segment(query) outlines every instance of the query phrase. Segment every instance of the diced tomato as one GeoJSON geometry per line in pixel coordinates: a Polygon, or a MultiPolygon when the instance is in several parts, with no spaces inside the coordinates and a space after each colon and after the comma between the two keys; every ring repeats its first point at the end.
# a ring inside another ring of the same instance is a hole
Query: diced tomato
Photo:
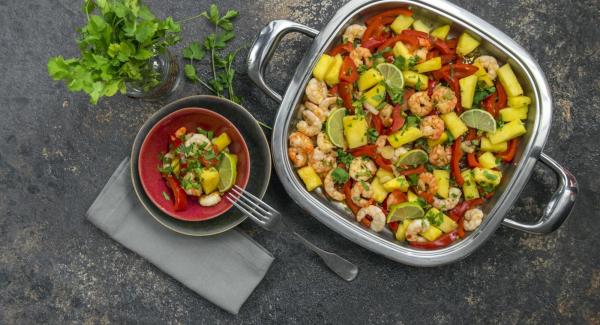
{"type": "Polygon", "coordinates": [[[357,68],[353,60],[348,56],[344,59],[340,72],[339,77],[341,81],[346,81],[344,82],[352,83],[356,82],[359,76],[358,73],[357,68]]]}

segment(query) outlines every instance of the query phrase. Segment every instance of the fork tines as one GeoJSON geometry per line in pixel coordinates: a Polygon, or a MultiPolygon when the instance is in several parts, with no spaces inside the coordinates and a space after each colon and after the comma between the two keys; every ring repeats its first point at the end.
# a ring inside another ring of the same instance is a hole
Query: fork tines
{"type": "Polygon", "coordinates": [[[235,185],[225,197],[230,202],[245,214],[263,223],[268,221],[278,213],[277,211],[252,194],[240,187],[235,185]]]}

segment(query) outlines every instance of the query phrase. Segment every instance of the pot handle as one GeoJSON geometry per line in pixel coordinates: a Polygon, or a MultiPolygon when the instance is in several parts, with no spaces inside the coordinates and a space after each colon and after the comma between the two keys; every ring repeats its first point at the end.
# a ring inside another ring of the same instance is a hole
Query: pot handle
{"type": "Polygon", "coordinates": [[[265,83],[264,74],[268,63],[281,40],[285,35],[291,32],[299,32],[310,37],[316,37],[319,31],[301,24],[286,20],[274,20],[264,27],[261,31],[251,47],[249,52],[247,61],[248,67],[248,74],[251,80],[263,91],[273,99],[278,102],[282,102],[282,96],[265,83]]]}
{"type": "Polygon", "coordinates": [[[555,172],[558,178],[558,187],[543,212],[542,218],[533,224],[529,224],[521,223],[512,219],[505,218],[502,224],[511,228],[534,234],[546,234],[554,231],[560,227],[562,223],[566,220],[573,208],[578,190],[578,186],[576,178],[567,170],[550,157],[543,153],[541,153],[539,160],[555,172]]]}

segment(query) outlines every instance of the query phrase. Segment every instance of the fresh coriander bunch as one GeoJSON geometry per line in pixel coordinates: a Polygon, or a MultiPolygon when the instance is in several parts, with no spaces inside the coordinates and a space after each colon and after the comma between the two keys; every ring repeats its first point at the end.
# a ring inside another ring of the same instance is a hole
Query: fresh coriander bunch
{"type": "Polygon", "coordinates": [[[149,8],[138,0],[85,0],[82,9],[87,17],[87,24],[79,30],[78,44],[80,49],[80,57],[65,59],[61,56],[51,57],[48,62],[48,71],[53,80],[64,80],[71,92],[82,91],[90,95],[90,102],[95,105],[101,97],[109,97],[119,92],[126,93],[126,83],[140,84],[145,92],[160,84],[160,75],[148,64],[151,58],[163,53],[167,48],[179,42],[180,25],[170,17],[163,20],[156,18],[149,8]]]}

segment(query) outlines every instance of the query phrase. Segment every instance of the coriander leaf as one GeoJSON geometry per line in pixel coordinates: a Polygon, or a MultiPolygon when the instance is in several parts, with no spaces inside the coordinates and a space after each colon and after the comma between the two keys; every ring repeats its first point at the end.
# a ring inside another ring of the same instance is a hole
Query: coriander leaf
{"type": "Polygon", "coordinates": [[[337,150],[338,160],[340,162],[347,166],[350,166],[354,158],[351,154],[348,153],[341,149],[339,149],[337,150]]]}
{"type": "Polygon", "coordinates": [[[235,10],[228,10],[225,15],[220,19],[224,20],[228,20],[237,17],[239,13],[235,10]]]}
{"type": "Polygon", "coordinates": [[[185,76],[189,79],[193,81],[197,81],[198,79],[198,78],[195,67],[193,65],[189,64],[185,64],[184,69],[185,76]]]}
{"type": "Polygon", "coordinates": [[[144,21],[138,25],[138,27],[135,33],[135,37],[138,42],[143,43],[149,40],[153,37],[157,30],[158,26],[158,24],[153,22],[148,21],[144,21]]]}
{"type": "Polygon", "coordinates": [[[369,143],[372,143],[376,142],[376,141],[379,136],[378,132],[373,128],[369,128],[367,131],[367,135],[369,143]]]}
{"type": "Polygon", "coordinates": [[[183,54],[184,58],[192,60],[202,60],[205,55],[205,51],[204,50],[201,46],[199,42],[191,42],[187,47],[183,49],[183,54]]]}
{"type": "Polygon", "coordinates": [[[347,182],[349,178],[349,175],[346,170],[343,169],[338,167],[333,170],[331,175],[334,182],[334,183],[339,184],[343,184],[347,182]]]}
{"type": "Polygon", "coordinates": [[[164,191],[162,191],[162,194],[165,199],[166,200],[170,201],[170,196],[164,191]]]}
{"type": "Polygon", "coordinates": [[[47,66],[49,74],[54,80],[58,80],[68,78],[71,74],[69,63],[61,56],[57,56],[50,59],[48,62],[47,66]]]}
{"type": "Polygon", "coordinates": [[[155,17],[148,7],[145,5],[141,5],[138,14],[138,16],[144,20],[151,20],[155,19],[155,17]]]}
{"type": "Polygon", "coordinates": [[[208,15],[206,16],[209,20],[211,22],[214,24],[217,24],[219,20],[219,13],[218,8],[216,4],[211,4],[211,6],[209,8],[208,15]]]}

